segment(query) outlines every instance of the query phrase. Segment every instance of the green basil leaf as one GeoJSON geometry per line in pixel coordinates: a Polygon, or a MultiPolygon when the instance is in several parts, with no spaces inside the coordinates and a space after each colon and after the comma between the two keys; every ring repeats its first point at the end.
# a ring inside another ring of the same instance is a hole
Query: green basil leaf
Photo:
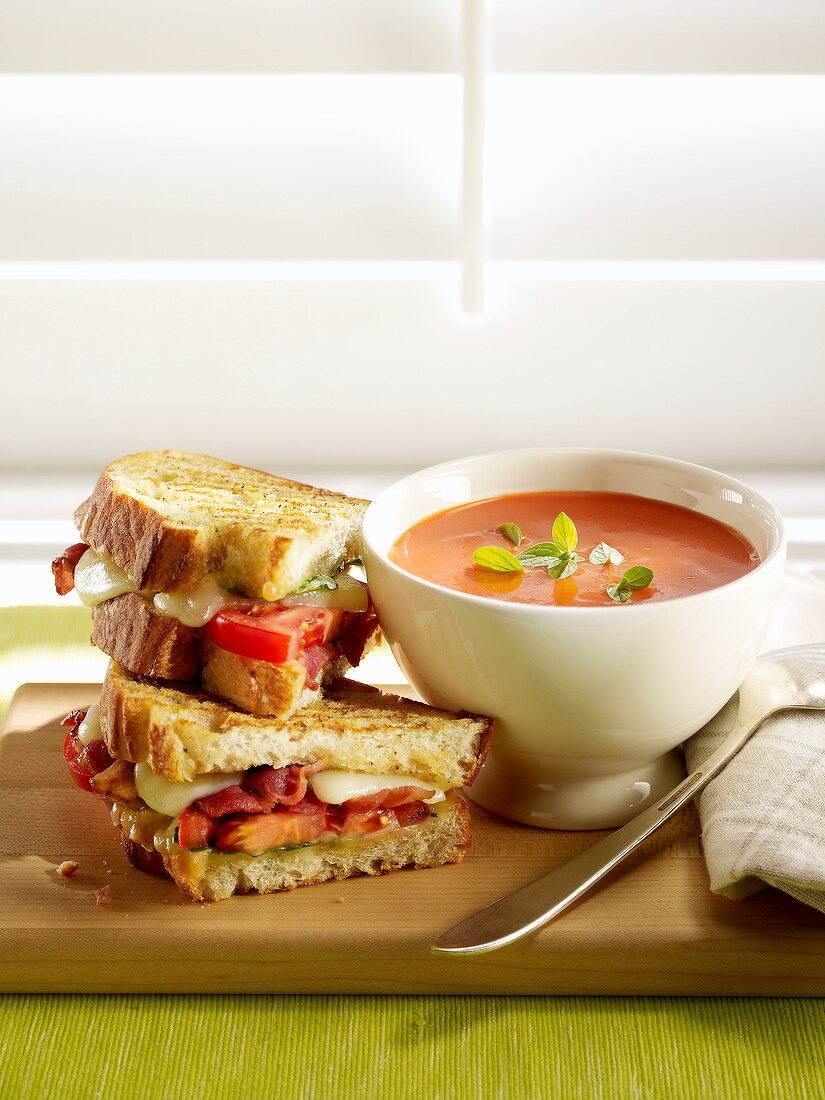
{"type": "Polygon", "coordinates": [[[570,518],[562,511],[554,522],[552,530],[552,536],[553,540],[560,550],[564,552],[571,552],[576,549],[578,538],[576,527],[570,518]]]}
{"type": "Polygon", "coordinates": [[[540,568],[556,562],[561,556],[561,552],[555,544],[550,542],[534,544],[517,555],[518,560],[524,565],[531,568],[540,568]]]}
{"type": "Polygon", "coordinates": [[[578,564],[585,563],[585,557],[579,554],[574,552],[570,556],[572,560],[578,564]]]}
{"type": "Polygon", "coordinates": [[[517,546],[519,545],[523,538],[523,534],[517,525],[510,523],[504,523],[495,530],[502,534],[517,546]]]}
{"type": "Polygon", "coordinates": [[[576,572],[578,568],[578,564],[570,554],[564,554],[555,565],[548,566],[548,574],[555,579],[559,580],[567,578],[576,572]]]}
{"type": "Polygon", "coordinates": [[[631,589],[622,583],[618,584],[609,584],[606,589],[608,596],[615,602],[623,603],[628,601],[631,595],[631,589]]]}
{"type": "Polygon", "coordinates": [[[647,567],[637,566],[629,569],[625,572],[622,578],[621,584],[629,586],[632,589],[642,589],[649,586],[654,576],[653,571],[647,567]]]}
{"type": "Polygon", "coordinates": [[[621,552],[602,541],[592,550],[589,556],[589,562],[594,565],[611,564],[617,565],[623,563],[625,558],[621,552]]]}
{"type": "Polygon", "coordinates": [[[473,559],[476,566],[496,572],[507,573],[524,571],[522,564],[510,551],[504,548],[493,546],[485,546],[474,551],[473,559]]]}
{"type": "Polygon", "coordinates": [[[327,575],[318,575],[305,582],[296,589],[291,594],[296,595],[319,590],[335,590],[338,586],[337,580],[327,575]]]}

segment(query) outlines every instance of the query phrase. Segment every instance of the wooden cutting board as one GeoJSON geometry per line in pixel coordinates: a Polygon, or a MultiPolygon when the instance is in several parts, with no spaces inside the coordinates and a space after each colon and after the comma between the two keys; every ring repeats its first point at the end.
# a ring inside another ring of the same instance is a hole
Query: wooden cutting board
{"type": "Polygon", "coordinates": [[[123,855],[103,803],[73,786],[64,769],[59,719],[69,710],[96,700],[97,686],[52,684],[23,686],[13,699],[0,748],[0,990],[50,992],[183,992],[825,995],[825,917],[773,890],[737,903],[710,894],[691,807],[649,841],[646,851],[558,920],[519,943],[495,952],[464,958],[437,956],[428,947],[440,931],[577,854],[604,834],[552,832],[509,823],[474,807],[475,833],[471,850],[460,865],[330,883],[278,895],[237,897],[219,903],[199,904],[185,900],[171,883],[132,869],[123,855]],[[70,858],[81,866],[72,879],[58,877],[56,866],[70,858]],[[110,905],[96,906],[95,891],[110,886],[110,905]]]}

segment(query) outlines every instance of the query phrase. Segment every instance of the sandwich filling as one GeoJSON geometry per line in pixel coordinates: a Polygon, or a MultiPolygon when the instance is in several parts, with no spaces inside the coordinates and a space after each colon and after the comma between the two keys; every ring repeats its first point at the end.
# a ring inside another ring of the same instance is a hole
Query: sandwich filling
{"type": "Polygon", "coordinates": [[[325,666],[342,655],[351,667],[357,667],[377,623],[366,585],[343,570],[334,577],[325,576],[312,578],[291,594],[275,602],[249,598],[221,588],[213,577],[207,577],[195,588],[171,592],[147,592],[138,590],[127,574],[104,553],[84,543],[76,543],[51,563],[57,592],[62,596],[75,589],[84,606],[95,607],[126,593],[138,593],[161,615],[171,617],[190,629],[202,631],[202,636],[217,648],[239,656],[277,665],[298,662],[306,671],[306,687],[315,691],[325,666]]]}
{"type": "Polygon", "coordinates": [[[175,844],[183,850],[256,855],[321,843],[355,840],[388,830],[411,828],[426,821],[444,800],[447,784],[400,774],[374,775],[331,768],[322,763],[295,763],[279,768],[264,765],[233,773],[204,775],[186,783],[172,783],[153,773],[147,764],[114,760],[101,736],[95,706],[86,711],[74,711],[62,722],[67,729],[63,756],[76,783],[83,789],[103,796],[110,805],[114,822],[146,850],[175,844]]]}

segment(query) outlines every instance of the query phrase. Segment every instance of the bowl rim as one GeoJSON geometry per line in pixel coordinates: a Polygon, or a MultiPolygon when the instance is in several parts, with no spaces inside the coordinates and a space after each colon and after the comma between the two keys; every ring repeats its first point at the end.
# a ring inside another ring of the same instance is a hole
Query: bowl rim
{"type": "Polygon", "coordinates": [[[365,511],[362,528],[365,548],[391,572],[403,580],[480,608],[499,611],[506,608],[510,613],[519,615],[588,613],[592,616],[613,613],[613,607],[536,604],[498,599],[493,596],[477,596],[422,578],[391,561],[388,554],[377,550],[370,536],[371,515],[386,497],[416,479],[445,472],[456,465],[509,456],[527,456],[578,455],[583,457],[632,459],[661,462],[677,470],[693,471],[723,479],[729,487],[737,490],[763,507],[773,520],[776,530],[775,544],[755,568],[735,579],[700,592],[653,602],[634,603],[630,601],[622,605],[633,614],[662,614],[662,608],[715,598],[716,594],[749,584],[786,554],[787,536],[783,516],[770,501],[743,481],[710,467],[661,455],[617,449],[570,447],[529,447],[477,453],[452,459],[413,471],[389,485],[378,494],[365,511]]]}

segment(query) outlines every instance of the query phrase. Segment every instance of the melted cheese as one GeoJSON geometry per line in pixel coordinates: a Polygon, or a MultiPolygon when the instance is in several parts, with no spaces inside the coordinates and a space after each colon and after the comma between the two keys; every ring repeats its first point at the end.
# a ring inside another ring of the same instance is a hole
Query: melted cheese
{"type": "Polygon", "coordinates": [[[138,794],[148,806],[159,813],[175,818],[195,800],[218,792],[229,786],[239,784],[245,772],[223,773],[213,773],[196,776],[193,780],[182,782],[171,782],[155,774],[146,762],[135,764],[135,786],[138,794]]]}
{"type": "MultiPolygon", "coordinates": [[[[253,605],[251,599],[232,595],[221,588],[213,577],[207,577],[195,588],[154,594],[142,592],[146,599],[151,598],[155,609],[162,614],[176,619],[189,628],[201,628],[220,611],[229,608],[247,608],[253,605]]],[[[88,607],[94,607],[121,594],[140,591],[127,574],[111,560],[104,550],[96,550],[90,547],[80,558],[74,571],[74,586],[82,603],[88,607]]],[[[287,597],[272,606],[321,606],[362,613],[368,606],[367,590],[347,573],[338,575],[338,587],[333,590],[320,590],[287,597]]]]}
{"type": "Polygon", "coordinates": [[[80,599],[85,606],[94,607],[107,600],[124,593],[137,591],[136,587],[126,573],[112,561],[104,551],[97,551],[90,547],[79,559],[74,572],[74,585],[80,599]]]}
{"type": "Polygon", "coordinates": [[[366,611],[368,607],[368,596],[366,588],[354,578],[345,573],[341,573],[335,578],[338,586],[334,589],[322,589],[286,596],[279,602],[285,606],[313,606],[337,609],[358,613],[366,611]]]}
{"type": "Polygon", "coordinates": [[[175,842],[176,819],[172,819],[153,810],[147,806],[136,803],[116,800],[112,804],[110,812],[112,823],[118,828],[133,842],[142,846],[145,850],[150,851],[154,848],[163,853],[169,853],[175,842]]]}
{"type": "Polygon", "coordinates": [[[84,718],[78,728],[77,734],[78,738],[83,745],[89,745],[92,741],[101,739],[102,737],[99,714],[99,704],[95,703],[90,706],[84,718]]]}
{"type": "Polygon", "coordinates": [[[233,596],[219,587],[214,578],[209,577],[194,589],[158,593],[153,597],[154,608],[165,615],[175,618],[184,625],[192,628],[204,626],[215,614],[226,608],[250,606],[250,600],[240,597],[233,596]]]}
{"type": "Polygon", "coordinates": [[[322,801],[336,805],[340,805],[349,800],[371,794],[385,789],[409,786],[423,787],[434,792],[430,798],[422,800],[430,804],[444,800],[446,786],[409,775],[397,774],[374,774],[360,773],[336,769],[328,769],[314,773],[308,779],[309,785],[318,798],[322,801]]]}

